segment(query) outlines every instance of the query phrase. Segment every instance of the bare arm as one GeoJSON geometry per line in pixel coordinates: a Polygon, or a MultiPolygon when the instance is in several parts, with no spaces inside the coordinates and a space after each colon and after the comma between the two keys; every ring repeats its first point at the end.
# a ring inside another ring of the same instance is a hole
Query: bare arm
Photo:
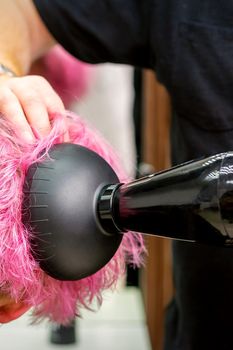
{"type": "Polygon", "coordinates": [[[12,70],[16,75],[23,77],[11,78],[4,74],[0,74],[0,113],[4,114],[7,118],[17,125],[26,139],[30,141],[34,139],[33,128],[37,129],[41,136],[46,135],[50,130],[50,122],[49,117],[51,113],[64,111],[64,107],[62,102],[46,80],[41,77],[35,76],[25,76],[28,72],[33,61],[45,53],[48,49],[54,45],[55,41],[47,30],[40,18],[31,0],[0,0],[0,12],[1,16],[0,25],[0,63],[12,70]]]}
{"type": "Polygon", "coordinates": [[[36,11],[36,10],[31,0],[1,0],[0,5],[0,13],[2,14],[0,22],[0,62],[4,64],[10,68],[18,75],[26,74],[30,68],[31,62],[40,56],[50,48],[54,44],[54,40],[45,27],[36,11]]]}

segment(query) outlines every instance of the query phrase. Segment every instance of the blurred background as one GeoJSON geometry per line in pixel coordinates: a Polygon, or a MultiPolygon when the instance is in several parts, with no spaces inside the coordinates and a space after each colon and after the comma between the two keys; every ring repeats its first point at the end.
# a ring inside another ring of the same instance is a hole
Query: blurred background
{"type": "MultiPolygon", "coordinates": [[[[67,109],[71,110],[90,122],[112,145],[119,155],[126,171],[132,179],[166,168],[170,165],[170,154],[169,137],[171,108],[167,92],[157,81],[153,73],[121,65],[103,64],[93,66],[77,62],[71,63],[71,71],[67,69],[67,63],[59,47],[56,50],[34,64],[31,73],[45,76],[61,96],[67,109]]],[[[145,268],[139,270],[128,267],[126,279],[120,283],[116,291],[106,293],[102,308],[96,313],[84,311],[81,318],[64,330],[60,325],[44,323],[37,325],[30,325],[30,313],[15,321],[1,327],[0,331],[3,350],[47,350],[51,349],[110,350],[162,350],[164,329],[164,312],[171,299],[173,291],[172,283],[170,241],[158,238],[150,237],[145,240],[148,251],[145,268]],[[67,345],[62,344],[64,337],[68,337],[67,345]]]]}

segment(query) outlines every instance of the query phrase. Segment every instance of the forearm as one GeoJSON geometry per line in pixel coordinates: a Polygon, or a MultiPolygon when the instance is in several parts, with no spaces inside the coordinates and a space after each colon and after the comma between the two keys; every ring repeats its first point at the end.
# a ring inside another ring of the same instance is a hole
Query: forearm
{"type": "Polygon", "coordinates": [[[23,75],[27,73],[33,61],[44,53],[54,44],[54,40],[47,30],[39,17],[35,8],[31,0],[0,0],[0,12],[1,16],[0,25],[0,63],[5,65],[18,75],[23,75]]]}

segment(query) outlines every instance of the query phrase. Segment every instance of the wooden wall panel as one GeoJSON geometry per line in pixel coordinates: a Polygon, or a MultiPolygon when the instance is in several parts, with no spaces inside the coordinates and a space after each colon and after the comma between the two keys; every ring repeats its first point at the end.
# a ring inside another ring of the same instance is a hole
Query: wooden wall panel
{"type": "MultiPolygon", "coordinates": [[[[163,345],[164,325],[164,310],[171,298],[173,291],[171,269],[171,263],[170,240],[153,237],[149,237],[146,241],[148,249],[148,257],[145,270],[142,275],[142,285],[148,328],[153,350],[162,350],[163,345]]],[[[169,142],[171,110],[169,96],[165,88],[156,81],[154,73],[149,71],[145,71],[143,79],[144,102],[143,121],[143,161],[152,165],[157,172],[170,166],[170,142],[169,142]]]]}

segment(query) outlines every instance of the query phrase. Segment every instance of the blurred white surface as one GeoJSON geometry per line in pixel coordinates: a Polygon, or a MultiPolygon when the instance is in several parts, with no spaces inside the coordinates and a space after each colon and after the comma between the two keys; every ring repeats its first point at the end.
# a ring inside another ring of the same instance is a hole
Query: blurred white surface
{"type": "Polygon", "coordinates": [[[6,350],[74,350],[72,349],[82,350],[151,350],[148,337],[140,291],[134,287],[122,288],[117,292],[107,294],[101,308],[98,312],[94,313],[87,311],[83,312],[83,319],[77,319],[76,328],[77,343],[73,345],[53,345],[49,343],[49,332],[50,328],[47,322],[37,325],[30,325],[30,318],[28,314],[13,322],[2,326],[0,330],[1,349],[6,350]]]}
{"type": "Polygon", "coordinates": [[[133,177],[135,174],[135,158],[136,160],[134,133],[133,116],[132,112],[134,95],[133,84],[133,71],[132,67],[123,65],[109,64],[101,64],[94,67],[93,82],[90,87],[88,93],[76,103],[72,104],[71,109],[81,116],[89,121],[92,125],[98,129],[101,133],[110,143],[118,153],[128,174],[133,177]]]}

